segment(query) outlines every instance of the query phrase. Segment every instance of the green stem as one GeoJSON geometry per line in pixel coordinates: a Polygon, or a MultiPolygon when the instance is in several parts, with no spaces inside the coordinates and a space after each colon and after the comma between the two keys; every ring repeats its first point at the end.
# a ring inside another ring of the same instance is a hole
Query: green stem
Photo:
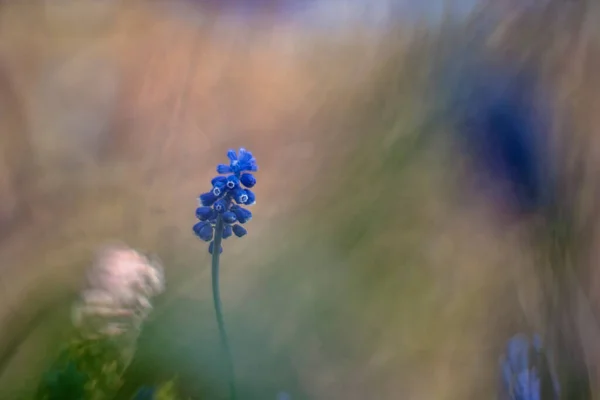
{"type": "Polygon", "coordinates": [[[214,307],[217,321],[221,345],[225,355],[229,378],[230,398],[232,400],[236,400],[235,379],[232,353],[231,351],[228,338],[225,327],[222,310],[222,306],[220,297],[219,280],[219,263],[223,229],[224,225],[221,217],[219,214],[216,224],[212,258],[212,287],[214,307]]]}

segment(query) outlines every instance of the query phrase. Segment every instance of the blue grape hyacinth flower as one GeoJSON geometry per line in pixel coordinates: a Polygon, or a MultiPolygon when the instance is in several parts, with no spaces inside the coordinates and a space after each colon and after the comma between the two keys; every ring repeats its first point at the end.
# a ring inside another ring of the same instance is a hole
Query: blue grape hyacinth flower
{"type": "MultiPolygon", "coordinates": [[[[215,229],[219,229],[221,238],[226,239],[231,236],[243,237],[248,232],[242,225],[251,220],[253,214],[244,207],[255,204],[256,200],[255,194],[250,190],[256,183],[256,179],[253,173],[257,171],[258,167],[252,153],[241,147],[238,152],[230,149],[227,153],[229,164],[219,164],[216,169],[218,175],[211,180],[212,189],[199,196],[200,205],[196,210],[196,216],[199,222],[194,225],[193,230],[196,236],[206,242],[210,242],[209,251],[212,255],[215,245],[215,229]]],[[[219,252],[223,251],[219,243],[219,252]]]]}
{"type": "Polygon", "coordinates": [[[225,326],[220,296],[219,281],[219,272],[220,256],[223,251],[221,244],[222,239],[226,239],[234,235],[241,238],[247,234],[247,230],[242,226],[252,219],[252,213],[245,207],[255,204],[256,196],[250,189],[256,185],[256,179],[253,174],[258,168],[255,159],[250,151],[240,147],[239,152],[230,149],[227,153],[229,164],[219,164],[216,169],[218,175],[211,180],[211,190],[199,196],[200,205],[196,210],[196,216],[199,221],[193,227],[194,234],[202,240],[209,243],[208,251],[212,256],[212,282],[213,300],[222,348],[226,359],[229,378],[230,400],[237,400],[233,359],[225,326]]]}
{"type": "Polygon", "coordinates": [[[501,359],[500,367],[501,371],[501,400],[539,400],[558,399],[559,393],[559,385],[554,375],[551,371],[546,352],[542,345],[542,341],[538,334],[530,338],[522,333],[511,338],[507,343],[506,352],[501,359]]]}

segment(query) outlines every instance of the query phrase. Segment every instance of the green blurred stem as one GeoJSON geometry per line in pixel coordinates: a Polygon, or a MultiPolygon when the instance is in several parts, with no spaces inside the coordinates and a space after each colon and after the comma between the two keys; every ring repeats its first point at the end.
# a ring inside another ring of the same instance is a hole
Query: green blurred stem
{"type": "Polygon", "coordinates": [[[212,262],[212,287],[214,307],[217,321],[221,345],[226,359],[226,364],[229,376],[230,398],[232,400],[236,400],[235,379],[232,353],[230,347],[228,338],[225,327],[220,296],[219,281],[219,269],[220,253],[224,224],[220,214],[217,218],[213,247],[212,262]]]}

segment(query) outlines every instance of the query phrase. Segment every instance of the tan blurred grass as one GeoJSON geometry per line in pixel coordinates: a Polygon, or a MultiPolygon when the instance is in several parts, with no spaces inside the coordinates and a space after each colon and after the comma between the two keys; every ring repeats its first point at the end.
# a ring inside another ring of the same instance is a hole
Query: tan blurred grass
{"type": "MultiPolygon", "coordinates": [[[[195,265],[194,258],[206,259],[203,248],[189,234],[196,195],[205,188],[219,154],[229,147],[246,146],[257,153],[263,171],[270,171],[259,186],[258,195],[270,199],[256,206],[257,220],[253,225],[254,238],[301,196],[318,172],[320,143],[317,126],[312,122],[316,110],[336,88],[336,80],[326,80],[300,66],[292,38],[267,45],[256,45],[259,39],[267,40],[272,31],[247,28],[245,41],[237,39],[236,31],[215,33],[215,23],[199,27],[183,24],[146,7],[126,6],[100,23],[79,23],[91,11],[81,7],[72,17],[65,13],[47,15],[39,6],[21,4],[3,7],[2,53],[14,97],[6,100],[16,127],[6,126],[4,154],[12,164],[6,171],[6,204],[20,202],[18,212],[9,207],[3,222],[12,222],[2,242],[3,324],[9,332],[16,332],[52,299],[64,297],[76,289],[93,248],[107,240],[122,239],[135,246],[160,253],[170,265],[195,265]],[[28,173],[22,178],[14,178],[22,170],[28,173]]],[[[177,272],[171,267],[168,276],[189,275],[189,269],[177,272]]]]}
{"type": "MultiPolygon", "coordinates": [[[[204,249],[189,233],[195,197],[203,190],[225,148],[243,145],[255,151],[260,163],[258,197],[250,236],[227,250],[232,260],[244,254],[245,262],[228,264],[223,273],[224,298],[233,315],[268,338],[266,352],[284,348],[311,398],[335,399],[395,398],[436,399],[487,398],[493,390],[496,356],[506,335],[526,324],[537,328],[544,322],[536,320],[537,283],[521,230],[497,231],[484,204],[463,204],[454,187],[460,180],[460,165],[454,173],[446,165],[444,143],[420,156],[402,175],[385,175],[399,187],[385,203],[394,214],[361,227],[352,251],[345,248],[353,239],[332,239],[345,221],[361,221],[354,215],[378,209],[364,207],[377,197],[385,198],[379,156],[414,135],[429,112],[425,91],[435,47],[455,46],[449,34],[408,28],[382,41],[359,31],[322,39],[267,20],[245,29],[220,26],[212,15],[204,25],[186,25],[164,12],[130,3],[99,24],[79,24],[54,14],[49,24],[41,8],[33,6],[4,6],[0,53],[6,72],[6,107],[13,123],[3,126],[2,142],[8,174],[2,174],[3,195],[0,219],[17,215],[0,243],[1,277],[5,287],[0,321],[11,332],[51,302],[75,291],[93,250],[107,240],[115,238],[159,254],[165,262],[172,296],[209,299],[207,259],[204,249]],[[337,190],[350,159],[359,172],[349,192],[340,199],[337,190]],[[365,146],[367,134],[375,139],[365,146]]],[[[526,18],[490,41],[501,50],[512,44],[511,62],[531,55],[531,48],[551,57],[535,40],[539,36],[526,18]]],[[[568,74],[559,68],[547,72],[549,81],[563,83],[572,91],[589,92],[568,78],[584,80],[573,56],[568,74]]],[[[261,379],[261,371],[241,362],[241,379],[261,379]]],[[[584,120],[596,111],[572,104],[584,120]]],[[[551,67],[566,57],[561,52],[544,61],[551,67]]],[[[456,42],[470,35],[469,29],[456,33],[456,42]]],[[[236,339],[243,353],[243,337],[236,339]]]]}

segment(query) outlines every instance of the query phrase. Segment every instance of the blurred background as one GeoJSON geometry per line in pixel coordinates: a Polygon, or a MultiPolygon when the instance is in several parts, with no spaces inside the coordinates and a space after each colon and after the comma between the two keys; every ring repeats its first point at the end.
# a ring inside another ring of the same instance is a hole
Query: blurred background
{"type": "MultiPolygon", "coordinates": [[[[599,4],[593,1],[530,0],[324,1],[208,1],[33,0],[0,4],[0,399],[11,399],[36,383],[70,328],[70,308],[97,248],[115,239],[162,259],[168,285],[143,333],[123,393],[142,384],[178,376],[184,393],[193,398],[226,399],[210,285],[210,261],[205,245],[192,235],[197,195],[203,193],[229,148],[247,147],[259,162],[257,203],[247,239],[228,243],[222,259],[222,295],[241,391],[246,399],[272,399],[283,390],[296,399],[493,399],[497,388],[497,361],[507,339],[516,332],[544,330],[544,278],[530,231],[540,216],[518,212],[498,192],[502,186],[479,176],[469,155],[480,150],[463,149],[457,120],[478,114],[495,81],[533,75],[534,109],[543,108],[543,142],[553,149],[567,149],[572,142],[585,150],[568,156],[543,150],[551,160],[546,169],[568,176],[572,156],[587,172],[569,189],[582,196],[576,210],[586,210],[599,201],[594,185],[597,143],[599,4]]],[[[594,366],[596,321],[588,317],[599,306],[594,230],[590,228],[584,261],[579,269],[588,313],[579,319],[590,332],[584,344],[594,366]]],[[[582,219],[595,226],[593,214],[582,212],[582,219]]]]}

